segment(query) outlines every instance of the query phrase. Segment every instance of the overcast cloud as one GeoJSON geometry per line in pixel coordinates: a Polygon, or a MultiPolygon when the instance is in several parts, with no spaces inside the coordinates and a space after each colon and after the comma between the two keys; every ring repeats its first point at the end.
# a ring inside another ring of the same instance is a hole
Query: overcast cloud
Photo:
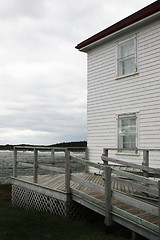
{"type": "Polygon", "coordinates": [[[18,144],[22,143],[31,144],[49,144],[66,141],[73,141],[86,140],[87,96],[87,75],[86,54],[79,52],[74,48],[77,44],[98,32],[151,3],[155,1],[147,0],[136,0],[132,1],[124,0],[83,0],[79,1],[73,0],[0,0],[0,106],[0,144],[18,144]]]}

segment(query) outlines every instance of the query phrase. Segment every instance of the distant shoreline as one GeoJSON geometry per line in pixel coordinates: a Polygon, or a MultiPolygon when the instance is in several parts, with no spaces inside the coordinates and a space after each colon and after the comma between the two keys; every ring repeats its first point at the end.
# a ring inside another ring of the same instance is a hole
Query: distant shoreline
{"type": "Polygon", "coordinates": [[[86,148],[87,146],[87,142],[85,141],[78,141],[76,142],[65,142],[59,143],[48,145],[39,145],[23,144],[14,145],[8,144],[4,145],[0,145],[0,150],[13,150],[14,146],[22,146],[26,147],[24,146],[37,147],[56,147],[71,148],[86,148]]]}

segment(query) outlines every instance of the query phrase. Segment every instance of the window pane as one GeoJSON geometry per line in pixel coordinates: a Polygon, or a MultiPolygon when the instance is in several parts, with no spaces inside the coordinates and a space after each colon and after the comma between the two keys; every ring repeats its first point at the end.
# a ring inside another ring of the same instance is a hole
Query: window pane
{"type": "Polygon", "coordinates": [[[130,74],[135,72],[135,53],[134,38],[130,39],[129,40],[119,44],[118,47],[118,75],[120,76],[130,74]]]}
{"type": "Polygon", "coordinates": [[[132,116],[119,116],[118,123],[118,148],[123,149],[132,149],[136,148],[136,116],[134,115],[132,116]]]}
{"type": "Polygon", "coordinates": [[[122,58],[129,56],[134,54],[134,39],[132,39],[128,40],[128,41],[121,44],[120,45],[119,57],[122,58]]]}
{"type": "Polygon", "coordinates": [[[135,72],[135,64],[134,57],[132,58],[123,60],[119,60],[119,75],[123,75],[130,74],[135,72]]]}

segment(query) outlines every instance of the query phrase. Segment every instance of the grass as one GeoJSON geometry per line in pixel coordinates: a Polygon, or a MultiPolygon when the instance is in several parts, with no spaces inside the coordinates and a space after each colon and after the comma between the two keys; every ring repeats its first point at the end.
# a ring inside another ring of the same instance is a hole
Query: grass
{"type": "Polygon", "coordinates": [[[108,230],[103,223],[104,219],[95,215],[86,220],[74,221],[70,219],[59,217],[45,213],[32,211],[28,211],[20,209],[16,209],[12,207],[11,202],[11,185],[0,185],[0,240],[63,240],[114,240],[124,240],[128,239],[126,235],[127,234],[122,227],[118,226],[111,227],[109,231],[108,230]]]}

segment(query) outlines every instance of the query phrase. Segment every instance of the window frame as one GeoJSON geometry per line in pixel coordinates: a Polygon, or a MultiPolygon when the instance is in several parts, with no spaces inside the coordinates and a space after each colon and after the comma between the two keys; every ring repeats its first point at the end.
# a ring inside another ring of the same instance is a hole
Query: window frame
{"type": "Polygon", "coordinates": [[[117,154],[127,154],[136,155],[134,154],[138,155],[139,154],[137,150],[136,149],[138,149],[138,134],[139,126],[138,128],[139,124],[139,112],[135,112],[131,113],[126,113],[120,114],[116,114],[116,118],[117,132],[116,130],[117,134],[116,140],[117,142],[117,154]],[[136,118],[136,122],[135,126],[136,128],[135,132],[136,136],[135,149],[135,150],[124,149],[120,150],[119,149],[119,119],[121,118],[125,117],[124,118],[134,117],[136,118]]]}
{"type": "Polygon", "coordinates": [[[124,78],[125,77],[132,76],[138,74],[137,55],[137,34],[135,34],[123,40],[119,41],[116,42],[116,79],[124,78]],[[134,72],[129,73],[120,75],[119,70],[119,58],[120,60],[119,53],[119,47],[125,43],[129,42],[132,38],[134,41],[134,72]]]}

